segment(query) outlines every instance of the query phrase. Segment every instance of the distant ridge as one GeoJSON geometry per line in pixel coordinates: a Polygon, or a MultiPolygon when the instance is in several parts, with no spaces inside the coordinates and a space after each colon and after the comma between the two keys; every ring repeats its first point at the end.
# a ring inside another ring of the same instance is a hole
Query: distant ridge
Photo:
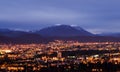
{"type": "Polygon", "coordinates": [[[15,44],[17,43],[21,44],[25,43],[23,44],[34,43],[46,43],[56,40],[72,40],[82,42],[105,42],[109,41],[114,42],[120,42],[120,37],[118,32],[117,36],[112,34],[113,35],[95,35],[87,31],[80,27],[72,26],[74,27],[67,25],[60,25],[58,26],[53,26],[44,28],[38,31],[30,32],[20,31],[5,29],[0,29],[0,43],[11,43],[15,44]]]}
{"type": "Polygon", "coordinates": [[[42,29],[36,32],[38,34],[42,35],[43,36],[56,37],[66,37],[79,36],[93,36],[93,34],[89,32],[88,32],[85,30],[81,28],[82,29],[78,29],[74,27],[67,25],[59,25],[57,26],[53,26],[45,28],[42,29]]]}
{"type": "Polygon", "coordinates": [[[13,44],[17,43],[21,43],[19,44],[26,43],[45,43],[51,41],[51,39],[45,38],[41,36],[38,34],[33,33],[29,32],[20,31],[16,31],[7,29],[0,29],[0,43],[15,43],[13,44]]]}

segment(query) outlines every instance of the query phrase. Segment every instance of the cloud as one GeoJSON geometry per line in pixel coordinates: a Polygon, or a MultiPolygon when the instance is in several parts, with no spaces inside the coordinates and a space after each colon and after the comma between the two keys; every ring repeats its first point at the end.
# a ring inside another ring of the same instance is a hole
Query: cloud
{"type": "MultiPolygon", "coordinates": [[[[113,33],[107,29],[103,28],[94,28],[92,29],[88,29],[86,30],[92,33],[95,34],[108,33],[113,33]]],[[[113,30],[113,32],[114,32],[114,31],[113,30]]]]}
{"type": "Polygon", "coordinates": [[[16,21],[20,22],[24,21],[23,22],[27,21],[25,22],[38,22],[42,21],[53,22],[59,22],[57,23],[61,22],[66,23],[74,22],[78,19],[82,20],[83,19],[87,17],[87,15],[83,13],[74,12],[74,11],[67,9],[63,9],[57,8],[59,9],[52,7],[43,7],[45,8],[34,10],[29,9],[31,10],[24,10],[24,11],[21,9],[13,9],[9,10],[9,11],[8,13],[4,12],[5,13],[0,13],[0,20],[3,21],[13,21],[17,22],[16,21]]]}
{"type": "Polygon", "coordinates": [[[50,25],[58,24],[62,24],[77,25],[89,30],[92,32],[99,33],[97,32],[102,32],[107,31],[105,32],[112,31],[110,32],[120,31],[119,26],[120,28],[120,8],[119,10],[120,5],[120,1],[118,0],[115,1],[111,0],[104,0],[106,1],[100,0],[99,1],[93,0],[86,0],[88,1],[80,0],[75,0],[77,1],[69,0],[52,0],[48,1],[36,0],[35,1],[31,0],[15,0],[17,1],[7,0],[8,1],[2,0],[4,1],[0,1],[0,22],[4,21],[7,24],[2,23],[1,22],[0,27],[13,27],[13,28],[17,27],[33,29],[33,26],[35,30],[35,28],[42,27],[50,25]]]}

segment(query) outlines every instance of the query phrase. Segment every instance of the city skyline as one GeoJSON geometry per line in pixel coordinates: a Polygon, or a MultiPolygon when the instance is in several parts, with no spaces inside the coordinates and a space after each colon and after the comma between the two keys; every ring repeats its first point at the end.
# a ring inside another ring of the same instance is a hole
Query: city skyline
{"type": "Polygon", "coordinates": [[[76,0],[77,1],[67,0],[62,0],[58,1],[54,0],[48,1],[37,1],[39,0],[34,1],[30,0],[12,1],[7,0],[5,1],[1,0],[3,1],[0,1],[0,11],[1,9],[0,16],[0,28],[20,29],[23,30],[37,30],[46,27],[58,24],[76,25],[81,27],[85,29],[90,32],[94,33],[111,32],[120,32],[119,25],[120,27],[120,20],[119,22],[120,17],[120,13],[119,4],[120,1],[116,0],[117,1],[109,0],[103,1],[89,0],[85,1],[81,0],[82,1],[76,0]]]}

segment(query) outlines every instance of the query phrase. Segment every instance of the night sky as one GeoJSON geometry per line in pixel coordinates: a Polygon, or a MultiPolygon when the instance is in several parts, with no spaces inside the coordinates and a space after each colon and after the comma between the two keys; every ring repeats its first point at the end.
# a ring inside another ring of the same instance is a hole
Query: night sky
{"type": "Polygon", "coordinates": [[[21,30],[36,30],[40,29],[44,27],[61,24],[66,24],[74,26],[79,26],[93,33],[112,32],[120,32],[120,0],[0,0],[0,28],[7,28],[21,30]]]}

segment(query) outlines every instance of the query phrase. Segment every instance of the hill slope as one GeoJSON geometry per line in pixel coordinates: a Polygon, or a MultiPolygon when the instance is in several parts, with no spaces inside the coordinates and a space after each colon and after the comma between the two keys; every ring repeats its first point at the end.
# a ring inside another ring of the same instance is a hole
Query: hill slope
{"type": "Polygon", "coordinates": [[[80,36],[90,36],[94,35],[88,32],[83,29],[79,30],[75,28],[68,25],[61,25],[59,26],[55,26],[49,27],[42,29],[41,30],[36,32],[38,34],[43,35],[41,36],[54,37],[67,37],[80,36]]]}

